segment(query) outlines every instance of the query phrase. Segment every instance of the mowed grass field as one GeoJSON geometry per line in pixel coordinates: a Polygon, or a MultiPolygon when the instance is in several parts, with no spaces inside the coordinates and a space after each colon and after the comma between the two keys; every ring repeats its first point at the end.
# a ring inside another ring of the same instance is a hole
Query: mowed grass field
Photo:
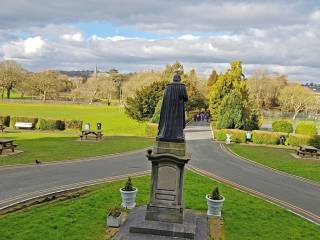
{"type": "MultiPolygon", "coordinates": [[[[120,199],[119,188],[123,186],[124,182],[120,181],[91,187],[88,193],[78,198],[62,201],[57,201],[33,206],[18,212],[0,216],[0,239],[7,240],[25,240],[38,239],[55,240],[59,239],[68,240],[106,240],[106,215],[107,209],[116,204],[120,204],[120,199]]],[[[194,173],[187,171],[185,177],[185,185],[184,192],[186,208],[192,208],[205,212],[207,207],[206,204],[205,195],[211,191],[213,187],[219,186],[221,193],[226,199],[222,212],[224,224],[222,233],[225,233],[222,239],[235,240],[243,239],[258,240],[320,240],[320,226],[312,223],[286,210],[276,206],[270,203],[234,189],[230,187],[194,173]]],[[[145,205],[149,200],[150,177],[133,178],[133,183],[139,190],[137,197],[137,201],[138,205],[145,205]]]]}
{"type": "Polygon", "coordinates": [[[102,123],[102,128],[105,135],[117,135],[140,136],[144,136],[145,132],[145,123],[138,122],[130,118],[125,114],[124,109],[116,106],[93,105],[53,104],[35,104],[13,103],[2,102],[0,105],[0,115],[21,116],[30,116],[42,118],[50,118],[62,120],[73,119],[78,120],[82,120],[84,125],[88,121],[94,130],[97,122],[102,123]]]}
{"type": "Polygon", "coordinates": [[[296,152],[288,149],[283,149],[270,147],[256,146],[251,146],[239,144],[232,144],[227,146],[231,151],[239,155],[248,159],[267,166],[281,171],[315,181],[320,182],[320,160],[304,159],[299,159],[292,156],[291,154],[296,152]]]}
{"type": "Polygon", "coordinates": [[[104,137],[102,141],[96,142],[95,141],[89,142],[80,142],[78,135],[53,132],[29,131],[21,131],[23,132],[7,133],[0,133],[0,138],[14,139],[18,145],[17,150],[22,150],[23,152],[15,155],[7,156],[0,155],[0,166],[7,165],[24,164],[35,163],[35,159],[42,162],[48,162],[66,160],[71,160],[88,157],[118,153],[145,148],[152,145],[153,139],[141,137],[129,136],[110,136],[104,137]]]}

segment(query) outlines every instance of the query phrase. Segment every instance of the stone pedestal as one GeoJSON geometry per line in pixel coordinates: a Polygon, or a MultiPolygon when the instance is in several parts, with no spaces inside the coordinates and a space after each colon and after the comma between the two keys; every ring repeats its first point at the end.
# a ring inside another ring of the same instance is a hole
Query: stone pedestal
{"type": "Polygon", "coordinates": [[[151,154],[147,155],[147,158],[152,162],[152,184],[150,197],[150,201],[147,208],[145,220],[158,221],[173,223],[183,223],[183,181],[184,165],[191,159],[186,153],[185,143],[163,142],[157,141],[151,154]]]}

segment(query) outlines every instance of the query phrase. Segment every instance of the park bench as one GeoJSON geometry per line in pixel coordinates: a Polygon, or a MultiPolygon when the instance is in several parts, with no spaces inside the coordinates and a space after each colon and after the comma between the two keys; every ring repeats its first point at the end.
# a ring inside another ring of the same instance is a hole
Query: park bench
{"type": "Polygon", "coordinates": [[[29,122],[17,122],[14,124],[14,128],[18,128],[31,129],[33,128],[33,124],[29,122]]]}

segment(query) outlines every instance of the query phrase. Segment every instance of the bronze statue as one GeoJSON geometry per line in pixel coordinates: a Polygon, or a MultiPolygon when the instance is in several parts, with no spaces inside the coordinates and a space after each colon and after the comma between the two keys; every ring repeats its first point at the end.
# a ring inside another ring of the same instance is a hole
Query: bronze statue
{"type": "Polygon", "coordinates": [[[160,116],[160,120],[158,130],[159,130],[157,138],[158,141],[175,142],[184,142],[184,135],[183,130],[185,127],[185,103],[188,99],[187,92],[185,85],[181,83],[181,79],[179,74],[175,74],[173,78],[173,82],[168,84],[166,87],[164,94],[160,116]]]}

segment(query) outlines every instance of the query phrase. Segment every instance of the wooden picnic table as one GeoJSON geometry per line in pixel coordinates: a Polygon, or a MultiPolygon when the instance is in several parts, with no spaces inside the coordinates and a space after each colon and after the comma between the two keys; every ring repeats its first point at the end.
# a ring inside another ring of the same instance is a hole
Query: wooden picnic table
{"type": "Polygon", "coordinates": [[[312,157],[318,157],[319,155],[318,151],[320,150],[312,146],[304,145],[300,145],[299,148],[299,150],[297,150],[297,155],[301,155],[305,156],[306,155],[310,155],[312,157]]]}
{"type": "Polygon", "coordinates": [[[13,152],[14,152],[14,148],[18,145],[14,144],[14,140],[10,139],[0,139],[0,155],[2,154],[3,150],[7,149],[11,149],[12,151],[13,152]]]}
{"type": "Polygon", "coordinates": [[[87,138],[87,137],[91,135],[95,137],[97,141],[99,139],[101,140],[103,135],[101,130],[95,130],[97,131],[91,130],[82,130],[81,133],[80,138],[82,142],[84,136],[86,140],[87,138]]]}

